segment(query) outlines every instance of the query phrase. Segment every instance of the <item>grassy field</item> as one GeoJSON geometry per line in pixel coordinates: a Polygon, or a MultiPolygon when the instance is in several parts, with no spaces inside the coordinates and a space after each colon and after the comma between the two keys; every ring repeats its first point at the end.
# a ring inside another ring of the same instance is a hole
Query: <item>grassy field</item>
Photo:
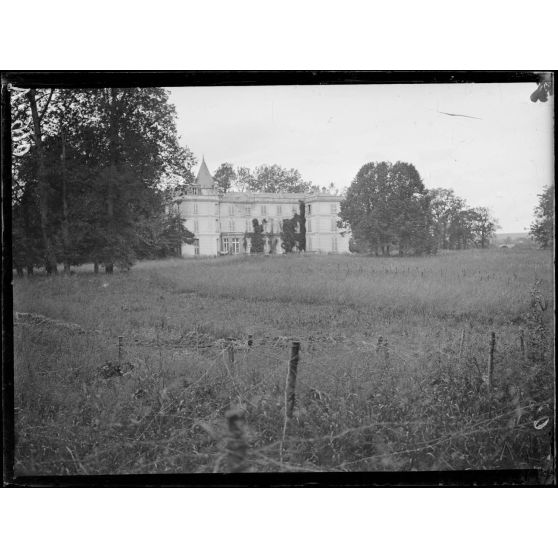
{"type": "Polygon", "coordinates": [[[321,471],[540,468],[542,477],[552,473],[554,426],[554,306],[552,253],[532,250],[523,252],[477,251],[446,253],[430,258],[374,258],[351,256],[292,256],[174,260],[140,263],[129,272],[98,276],[85,269],[69,277],[38,276],[14,280],[15,342],[16,468],[17,474],[83,474],[256,471],[321,471]],[[285,421],[285,381],[292,338],[301,342],[294,417],[285,421]],[[486,385],[491,331],[496,335],[492,389],[486,385]]]}

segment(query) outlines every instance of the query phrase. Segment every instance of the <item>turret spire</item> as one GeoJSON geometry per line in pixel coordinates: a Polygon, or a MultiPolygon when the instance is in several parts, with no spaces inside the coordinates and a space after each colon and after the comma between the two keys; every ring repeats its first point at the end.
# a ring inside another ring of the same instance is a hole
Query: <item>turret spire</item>
{"type": "Polygon", "coordinates": [[[202,162],[199,169],[196,180],[197,185],[203,188],[207,188],[212,189],[214,186],[214,180],[210,173],[205,161],[204,157],[202,155],[202,162]]]}

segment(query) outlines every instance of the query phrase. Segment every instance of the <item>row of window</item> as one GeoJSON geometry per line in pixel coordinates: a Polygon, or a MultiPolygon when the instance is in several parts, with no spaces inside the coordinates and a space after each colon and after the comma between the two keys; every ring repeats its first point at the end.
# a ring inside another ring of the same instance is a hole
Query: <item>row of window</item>
{"type": "MultiPolygon", "coordinates": [[[[225,252],[235,254],[240,254],[241,239],[238,237],[225,237],[222,239],[223,251],[225,252]]],[[[338,240],[336,236],[331,237],[331,252],[338,252],[338,240]]],[[[196,239],[194,242],[194,251],[195,255],[199,255],[199,240],[196,239]]],[[[308,238],[306,247],[308,251],[312,251],[312,239],[308,238]]],[[[217,239],[217,245],[219,245],[219,239],[217,239]]]]}
{"type": "MultiPolygon", "coordinates": [[[[237,221],[231,220],[228,221],[226,229],[230,232],[234,232],[237,230],[236,227],[237,221]]],[[[275,224],[272,218],[267,223],[267,228],[268,232],[274,232],[274,230],[275,224]]],[[[199,220],[193,220],[193,230],[194,234],[199,232],[199,220]]],[[[225,229],[224,223],[222,229],[219,225],[219,221],[215,220],[214,232],[219,232],[225,229]]],[[[251,220],[245,220],[245,230],[252,231],[253,226],[251,220]]],[[[278,230],[275,232],[279,232],[278,230]]]]}
{"type": "MultiPolygon", "coordinates": [[[[337,223],[336,219],[331,219],[330,224],[330,232],[337,232],[337,223]]],[[[231,219],[228,223],[228,232],[235,232],[235,221],[231,219]]],[[[193,232],[198,234],[199,230],[199,223],[196,219],[193,222],[193,232]]],[[[307,220],[307,232],[312,233],[312,220],[307,220]]],[[[274,226],[273,218],[269,220],[268,225],[270,232],[273,232],[274,226]]],[[[245,224],[246,230],[251,230],[252,224],[250,220],[246,220],[245,224]]],[[[219,221],[215,220],[215,232],[220,232],[219,221]]]]}
{"type": "MultiPolygon", "coordinates": [[[[252,215],[252,206],[248,205],[243,207],[238,205],[228,205],[228,215],[232,216],[237,215],[252,215]]],[[[259,214],[263,216],[268,215],[268,209],[266,205],[259,205],[259,214]]],[[[275,205],[275,211],[276,215],[283,215],[283,205],[275,205]]],[[[199,207],[198,203],[192,203],[192,214],[199,214],[199,207]]],[[[219,206],[216,204],[214,209],[215,215],[219,215],[219,206]]],[[[292,207],[292,211],[293,215],[298,209],[298,206],[294,205],[292,207]]]]}
{"type": "MultiPolygon", "coordinates": [[[[331,219],[330,224],[330,231],[332,232],[336,232],[337,230],[337,220],[335,219],[331,219]]],[[[313,232],[312,229],[312,220],[308,219],[306,224],[307,230],[307,232],[313,232]]]]}
{"type": "MultiPolygon", "coordinates": [[[[338,208],[337,203],[334,203],[330,204],[330,213],[333,214],[337,214],[338,212],[338,208]]],[[[312,204],[307,204],[306,209],[307,216],[312,214],[312,204]]]]}
{"type": "MultiPolygon", "coordinates": [[[[225,237],[222,239],[223,247],[223,251],[234,254],[240,254],[241,239],[238,237],[233,237],[231,238],[225,237]]],[[[338,252],[338,240],[336,235],[331,238],[331,252],[338,252]]],[[[194,255],[200,255],[199,242],[198,238],[194,242],[194,255]]],[[[312,251],[312,238],[307,238],[307,251],[312,251]]],[[[217,239],[217,247],[219,250],[219,239],[217,239]]]]}
{"type": "MultiPolygon", "coordinates": [[[[241,213],[241,206],[232,204],[228,206],[228,214],[232,216],[241,213]]],[[[276,215],[282,215],[284,205],[275,205],[275,209],[276,215]]],[[[268,214],[267,207],[266,205],[260,205],[260,215],[265,216],[268,214]]],[[[199,207],[198,203],[192,203],[192,214],[199,214],[199,207]]],[[[252,215],[252,206],[248,205],[244,207],[244,215],[252,215]]],[[[333,214],[337,214],[337,204],[335,203],[330,204],[330,212],[333,214]]],[[[306,211],[308,215],[312,215],[312,205],[307,203],[306,211]]],[[[292,205],[291,209],[292,215],[298,211],[298,205],[292,205]]],[[[217,215],[219,211],[219,207],[216,203],[215,208],[215,214],[217,215]]]]}

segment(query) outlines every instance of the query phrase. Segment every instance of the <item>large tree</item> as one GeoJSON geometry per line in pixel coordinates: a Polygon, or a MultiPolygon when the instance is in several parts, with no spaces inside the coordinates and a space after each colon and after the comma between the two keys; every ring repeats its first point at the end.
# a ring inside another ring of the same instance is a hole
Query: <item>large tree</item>
{"type": "Polygon", "coordinates": [[[188,157],[192,155],[179,146],[176,132],[175,109],[168,101],[168,93],[160,88],[145,88],[119,89],[112,88],[93,91],[90,98],[98,117],[91,122],[97,140],[96,151],[98,168],[96,190],[103,197],[105,216],[99,223],[100,257],[105,264],[105,269],[110,273],[116,260],[127,262],[134,257],[136,223],[153,215],[153,210],[158,204],[156,188],[165,173],[178,173],[187,166],[188,157]]]}
{"type": "Polygon", "coordinates": [[[475,239],[477,246],[483,249],[488,248],[490,241],[498,227],[498,223],[492,216],[487,207],[479,207],[471,209],[472,230],[475,236],[475,239]]]}
{"type": "Polygon", "coordinates": [[[357,242],[364,244],[377,255],[381,249],[382,254],[389,255],[391,245],[397,245],[400,254],[410,253],[421,254],[432,251],[432,221],[430,209],[430,198],[418,172],[412,164],[401,162],[393,164],[388,162],[372,163],[366,164],[360,169],[347,192],[346,198],[341,202],[340,213],[340,226],[348,226],[357,242]]]}
{"type": "Polygon", "coordinates": [[[230,163],[222,163],[215,172],[213,177],[217,184],[220,193],[226,193],[233,185],[237,178],[237,174],[232,164],[230,163]]]}
{"type": "Polygon", "coordinates": [[[50,193],[47,178],[47,170],[42,121],[47,110],[52,96],[52,90],[48,95],[48,99],[41,110],[39,106],[36,89],[30,89],[27,94],[31,116],[31,122],[33,131],[32,136],[34,144],[34,148],[31,152],[36,161],[36,179],[38,194],[38,200],[41,232],[44,252],[45,266],[48,273],[57,273],[57,262],[54,244],[52,237],[52,229],[49,218],[49,201],[50,193]]]}
{"type": "Polygon", "coordinates": [[[474,215],[471,209],[464,206],[453,213],[451,219],[448,230],[448,248],[454,250],[466,249],[474,246],[475,236],[473,225],[474,215]]]}
{"type": "Polygon", "coordinates": [[[535,210],[535,220],[532,224],[530,230],[531,237],[543,248],[548,248],[553,246],[554,240],[554,209],[555,189],[554,185],[544,187],[543,193],[539,195],[539,202],[535,210]]]}
{"type": "Polygon", "coordinates": [[[438,249],[450,249],[450,231],[452,222],[455,222],[459,212],[463,210],[465,206],[465,201],[456,196],[452,189],[439,188],[430,190],[431,201],[430,206],[434,222],[434,232],[438,249]]]}
{"type": "MultiPolygon", "coordinates": [[[[190,151],[179,146],[175,123],[176,115],[165,90],[158,88],[141,88],[123,89],[109,88],[93,90],[60,90],[53,93],[30,90],[27,94],[28,106],[19,105],[13,110],[28,112],[33,128],[33,147],[15,164],[16,185],[13,206],[17,220],[14,227],[14,252],[21,254],[22,265],[37,265],[36,252],[41,252],[48,272],[56,272],[56,261],[61,259],[67,272],[71,265],[89,261],[104,263],[106,272],[111,273],[115,263],[128,266],[135,257],[146,254],[146,230],[151,230],[151,238],[167,241],[162,231],[169,231],[188,241],[189,237],[178,222],[165,210],[172,199],[184,191],[193,178],[191,171],[194,159],[190,151]],[[35,231],[28,224],[36,212],[40,224],[41,242],[38,246],[35,231]]],[[[151,256],[169,251],[164,245],[150,251],[151,256]]]]}

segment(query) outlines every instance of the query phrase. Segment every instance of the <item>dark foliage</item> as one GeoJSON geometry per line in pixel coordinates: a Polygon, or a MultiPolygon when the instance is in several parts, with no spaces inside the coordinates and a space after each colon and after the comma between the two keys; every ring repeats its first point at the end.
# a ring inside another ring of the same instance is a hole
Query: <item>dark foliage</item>
{"type": "Polygon", "coordinates": [[[296,248],[300,251],[306,251],[306,229],[305,204],[303,201],[299,201],[299,213],[295,213],[291,219],[284,219],[282,224],[281,241],[281,246],[286,253],[291,253],[296,248]]]}
{"type": "Polygon", "coordinates": [[[394,163],[382,162],[366,164],[360,169],[347,192],[346,199],[341,202],[340,226],[349,226],[356,241],[377,254],[390,255],[391,247],[398,246],[399,255],[431,253],[433,248],[432,219],[430,209],[430,199],[419,174],[412,164],[401,162],[394,163]]]}
{"type": "Polygon", "coordinates": [[[263,234],[265,218],[260,225],[258,219],[252,219],[253,233],[248,233],[248,235],[251,239],[251,244],[250,253],[255,254],[264,253],[264,238],[263,234]]]}
{"type": "Polygon", "coordinates": [[[543,193],[539,195],[539,203],[535,210],[535,220],[532,224],[530,230],[530,235],[537,243],[542,248],[549,248],[553,246],[554,240],[554,209],[555,187],[552,185],[544,189],[543,193]]]}
{"type": "Polygon", "coordinates": [[[191,153],[178,145],[174,108],[169,102],[167,91],[159,88],[112,89],[30,91],[24,103],[13,104],[14,117],[28,123],[31,133],[31,149],[20,157],[14,157],[14,192],[12,203],[14,218],[14,264],[18,273],[25,267],[44,265],[48,272],[56,272],[58,262],[64,262],[64,272],[70,272],[70,266],[87,262],[102,263],[108,273],[117,265],[128,268],[137,257],[156,257],[179,253],[179,242],[188,242],[192,237],[178,217],[167,209],[171,201],[183,192],[193,178],[190,170],[194,160],[191,153]]]}

